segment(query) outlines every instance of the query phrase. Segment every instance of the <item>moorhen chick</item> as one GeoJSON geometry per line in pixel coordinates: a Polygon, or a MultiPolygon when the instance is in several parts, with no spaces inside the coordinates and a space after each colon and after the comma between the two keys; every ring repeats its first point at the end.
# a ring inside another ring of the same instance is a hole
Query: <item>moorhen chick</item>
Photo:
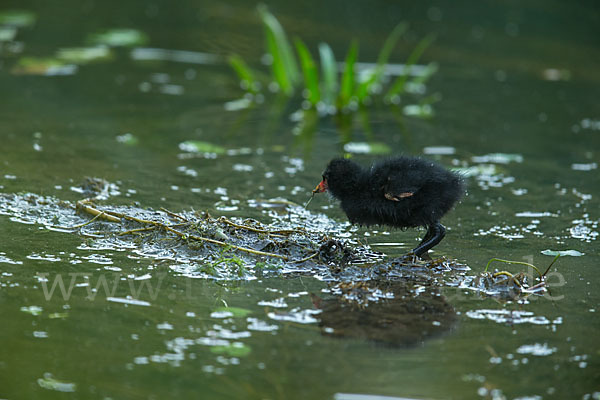
{"type": "Polygon", "coordinates": [[[341,206],[351,223],[357,223],[361,225],[386,225],[403,229],[411,227],[425,226],[428,230],[420,243],[413,251],[419,258],[428,258],[428,250],[438,244],[445,236],[445,228],[439,221],[464,194],[465,186],[461,176],[433,162],[421,158],[400,156],[375,163],[368,170],[350,160],[341,158],[331,160],[323,173],[323,179],[312,193],[328,192],[335,198],[341,201],[341,206]]]}

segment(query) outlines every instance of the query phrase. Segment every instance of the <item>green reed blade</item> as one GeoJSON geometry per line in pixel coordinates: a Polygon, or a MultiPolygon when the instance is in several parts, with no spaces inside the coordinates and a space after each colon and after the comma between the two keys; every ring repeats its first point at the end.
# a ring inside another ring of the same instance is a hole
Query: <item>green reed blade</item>
{"type": "Polygon", "coordinates": [[[327,43],[319,43],[319,50],[321,65],[323,79],[322,96],[325,103],[329,105],[333,104],[336,94],[338,84],[337,79],[337,68],[335,58],[332,50],[327,43]]]}
{"type": "Polygon", "coordinates": [[[229,64],[234,70],[237,73],[238,77],[244,86],[246,90],[252,93],[258,93],[258,85],[253,73],[249,66],[245,62],[240,56],[236,55],[231,55],[228,59],[229,64]]]}
{"type": "Polygon", "coordinates": [[[358,85],[356,93],[359,100],[361,101],[366,98],[371,90],[372,86],[380,81],[385,70],[385,65],[388,61],[392,51],[400,37],[407,31],[409,25],[405,22],[400,22],[392,31],[387,38],[379,54],[376,65],[370,76],[358,85]]]}
{"type": "Polygon", "coordinates": [[[344,72],[343,72],[340,91],[338,97],[338,104],[340,108],[348,105],[353,94],[354,82],[354,69],[358,54],[358,44],[356,40],[353,40],[350,47],[345,60],[344,72]]]}
{"type": "Polygon", "coordinates": [[[308,99],[310,103],[314,106],[320,101],[319,79],[317,67],[307,47],[300,39],[296,39],[295,44],[299,57],[304,78],[305,88],[309,92],[308,99]]]}
{"type": "Polygon", "coordinates": [[[294,87],[299,81],[299,69],[290,44],[282,27],[274,15],[269,12],[266,6],[262,4],[258,6],[258,11],[265,27],[265,32],[267,40],[267,50],[272,58],[272,72],[275,80],[285,94],[290,95],[293,91],[294,87]]]}
{"type": "Polygon", "coordinates": [[[418,43],[413,51],[409,56],[407,61],[405,65],[404,74],[399,76],[387,93],[385,98],[390,99],[395,96],[400,94],[404,91],[407,80],[409,76],[410,67],[416,63],[424,52],[431,44],[435,39],[435,34],[429,34],[418,43]]]}

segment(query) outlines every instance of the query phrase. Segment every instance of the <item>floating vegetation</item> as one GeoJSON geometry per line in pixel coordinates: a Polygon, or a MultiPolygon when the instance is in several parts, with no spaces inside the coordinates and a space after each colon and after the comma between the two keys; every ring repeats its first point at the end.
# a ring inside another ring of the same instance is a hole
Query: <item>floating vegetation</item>
{"type": "Polygon", "coordinates": [[[34,316],[38,316],[42,314],[43,309],[41,307],[37,306],[24,306],[19,309],[23,312],[30,314],[34,316]]]}
{"type": "Polygon", "coordinates": [[[7,26],[0,26],[0,42],[4,42],[13,40],[16,36],[17,30],[15,27],[7,26]]]}
{"type": "Polygon", "coordinates": [[[570,70],[564,69],[549,68],[542,70],[541,75],[543,80],[554,81],[570,81],[572,74],[570,70]]]}
{"type": "Polygon", "coordinates": [[[251,347],[241,342],[233,342],[226,345],[212,346],[210,349],[211,352],[217,354],[224,354],[230,357],[243,357],[249,355],[251,352],[251,347]]]}
{"type": "Polygon", "coordinates": [[[596,131],[600,130],[600,119],[585,118],[580,121],[579,125],[576,125],[579,129],[579,126],[583,129],[588,130],[596,131]]]}
{"type": "Polygon", "coordinates": [[[135,146],[135,145],[139,144],[139,138],[131,133],[126,133],[122,135],[118,135],[116,138],[117,142],[120,143],[131,146],[135,146]]]}
{"type": "Polygon", "coordinates": [[[201,154],[209,158],[213,158],[211,156],[221,155],[226,153],[226,149],[224,147],[207,142],[203,141],[193,140],[189,140],[183,142],[179,144],[179,149],[186,152],[191,153],[196,153],[201,154]]]}
{"type": "Polygon", "coordinates": [[[534,264],[521,261],[513,261],[495,258],[490,259],[483,273],[475,278],[468,287],[479,292],[492,297],[500,301],[519,301],[533,294],[542,295],[548,292],[545,278],[550,269],[561,254],[556,254],[554,258],[543,274],[534,264]],[[530,271],[524,272],[519,272],[515,274],[505,270],[492,272],[488,272],[489,267],[494,262],[498,262],[508,264],[520,265],[528,267],[530,271]],[[537,277],[534,277],[533,271],[537,272],[537,277]]]}
{"type": "Polygon", "coordinates": [[[174,50],[155,48],[134,48],[131,52],[130,57],[135,60],[140,61],[168,61],[204,65],[212,65],[224,62],[223,61],[221,56],[214,54],[183,50],[174,50]]]}
{"type": "Polygon", "coordinates": [[[69,63],[80,65],[101,61],[110,61],[113,57],[113,53],[109,47],[101,46],[96,46],[94,47],[83,47],[61,48],[57,50],[56,55],[57,58],[66,62],[69,63]]]}
{"type": "Polygon", "coordinates": [[[74,75],[77,71],[77,65],[65,61],[57,58],[22,57],[18,61],[12,68],[11,72],[16,75],[43,75],[47,76],[66,75],[74,75]]]}
{"type": "Polygon", "coordinates": [[[429,104],[412,104],[403,107],[403,114],[407,116],[419,117],[425,119],[430,118],[434,115],[432,106],[429,104]]]}
{"type": "Polygon", "coordinates": [[[132,47],[146,44],[148,41],[148,36],[144,33],[138,30],[130,28],[117,28],[115,29],[109,29],[91,34],[87,37],[87,42],[93,45],[104,45],[114,47],[132,47]]]}
{"type": "MultiPolygon", "coordinates": [[[[401,95],[405,93],[420,95],[425,93],[425,83],[438,69],[434,63],[425,67],[416,65],[421,56],[434,40],[434,36],[430,35],[421,40],[409,56],[406,64],[400,66],[387,63],[398,40],[408,31],[408,23],[399,23],[390,34],[382,46],[376,64],[358,63],[359,45],[355,40],[351,43],[344,62],[338,64],[330,47],[325,43],[319,44],[320,68],[305,43],[300,38],[295,38],[292,45],[278,19],[263,5],[258,5],[258,11],[265,30],[267,59],[271,72],[271,80],[265,84],[258,80],[259,73],[255,73],[241,57],[234,55],[229,58],[229,62],[241,81],[242,87],[251,95],[257,95],[263,86],[282,93],[290,98],[296,91],[301,90],[308,106],[317,110],[322,114],[333,114],[354,111],[360,106],[369,105],[378,97],[388,104],[399,104],[401,95]],[[390,83],[390,77],[395,75],[396,79],[390,83]]],[[[427,118],[433,115],[432,103],[440,99],[436,96],[430,96],[418,104],[406,106],[404,110],[405,115],[427,118]]]]}
{"type": "Polygon", "coordinates": [[[572,170],[581,171],[590,171],[594,170],[598,168],[598,164],[594,162],[592,163],[574,163],[570,166],[572,170]]]}
{"type": "Polygon", "coordinates": [[[76,384],[74,383],[65,382],[55,379],[51,373],[45,373],[43,377],[38,379],[37,382],[39,386],[45,389],[62,392],[76,392],[76,384]]]}
{"type": "Polygon", "coordinates": [[[344,151],[348,153],[359,154],[365,154],[382,155],[389,154],[393,151],[390,146],[382,142],[349,142],[344,145],[344,151]]]}
{"type": "Polygon", "coordinates": [[[501,324],[520,325],[519,324],[544,325],[549,325],[554,326],[562,324],[562,317],[558,317],[552,320],[542,315],[536,315],[530,311],[499,309],[481,309],[468,311],[464,314],[469,318],[479,320],[489,320],[501,324]]]}
{"type": "Polygon", "coordinates": [[[430,146],[423,148],[423,154],[428,155],[452,155],[456,153],[456,148],[451,146],[430,146]]]}
{"type": "Polygon", "coordinates": [[[34,12],[23,10],[5,10],[0,12],[0,25],[4,25],[21,28],[22,27],[29,27],[35,24],[36,20],[36,16],[34,12]]]}
{"type": "Polygon", "coordinates": [[[494,153],[493,153],[481,156],[473,156],[471,161],[478,163],[489,163],[504,164],[508,164],[512,162],[523,163],[523,156],[519,154],[494,153]]]}
{"type": "Polygon", "coordinates": [[[236,307],[219,307],[212,312],[210,316],[214,318],[227,318],[231,317],[236,318],[243,318],[247,316],[252,313],[252,311],[244,308],[236,307]]]}
{"type": "Polygon", "coordinates": [[[452,168],[453,171],[461,174],[464,178],[474,177],[479,187],[483,190],[487,190],[491,188],[498,188],[514,182],[515,178],[506,174],[508,173],[502,168],[494,164],[479,164],[467,167],[452,168]]]}
{"type": "Polygon", "coordinates": [[[106,47],[83,47],[79,48],[63,48],[58,50],[55,57],[47,57],[43,58],[37,57],[21,57],[12,68],[11,72],[16,75],[40,75],[49,76],[72,75],[76,73],[78,69],[78,65],[82,65],[94,62],[105,61],[111,60],[113,56],[111,50],[106,47]]]}
{"type": "MultiPolygon", "coordinates": [[[[147,257],[170,260],[174,271],[186,271],[190,276],[220,279],[245,279],[274,272],[297,271],[300,265],[308,273],[330,275],[329,264],[335,264],[337,269],[343,269],[346,263],[364,264],[381,259],[382,255],[371,252],[366,248],[352,248],[338,240],[335,248],[329,245],[331,239],[327,235],[297,227],[265,225],[255,220],[245,219],[214,218],[207,213],[190,211],[177,214],[166,210],[147,210],[133,207],[101,206],[94,199],[83,200],[74,204],[32,194],[20,195],[0,195],[0,214],[18,214],[19,221],[29,221],[43,225],[52,230],[77,233],[91,240],[85,244],[87,249],[135,249],[136,254],[147,257]],[[336,257],[337,251],[343,251],[345,258],[336,257]]],[[[107,190],[95,187],[99,197],[107,190]]]]}
{"type": "Polygon", "coordinates": [[[553,250],[547,249],[549,250],[545,250],[541,251],[542,254],[552,256],[570,256],[577,257],[582,256],[586,253],[582,253],[576,250],[565,250],[559,251],[553,250]]]}

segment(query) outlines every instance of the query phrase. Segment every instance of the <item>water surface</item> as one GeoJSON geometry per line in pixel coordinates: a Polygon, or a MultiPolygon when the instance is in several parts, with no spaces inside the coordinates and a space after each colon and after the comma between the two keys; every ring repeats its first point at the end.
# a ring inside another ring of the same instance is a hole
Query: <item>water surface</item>
{"type": "MultiPolygon", "coordinates": [[[[326,281],[307,274],[272,274],[252,280],[206,280],[173,267],[173,263],[122,251],[86,248],[89,239],[17,220],[9,211],[0,216],[0,344],[0,398],[342,398],[349,393],[418,398],[597,398],[600,394],[600,364],[597,273],[600,118],[598,103],[600,76],[600,13],[595,2],[522,4],[492,1],[429,5],[418,2],[269,3],[291,37],[300,35],[315,54],[319,42],[327,41],[341,60],[352,36],[360,40],[360,61],[375,62],[382,41],[401,19],[411,22],[411,30],[390,58],[396,64],[404,61],[420,37],[434,31],[438,38],[421,60],[439,62],[440,70],[428,84],[428,92],[442,94],[431,120],[407,117],[390,107],[371,107],[367,125],[357,116],[344,135],[333,117],[322,118],[310,133],[298,136],[298,123],[289,117],[300,107],[300,98],[282,102],[273,94],[253,108],[228,112],[224,105],[245,95],[223,59],[234,51],[259,68],[263,47],[262,30],[252,2],[61,2],[61,6],[24,1],[4,1],[0,10],[17,9],[32,11],[37,19],[30,27],[18,27],[16,36],[0,46],[1,128],[0,191],[5,194],[30,192],[74,202],[83,196],[75,190],[87,176],[103,178],[119,187],[106,203],[183,211],[206,210],[213,216],[250,217],[269,225],[281,218],[270,208],[258,207],[264,199],[280,198],[301,204],[307,200],[328,159],[341,154],[344,142],[383,141],[397,154],[427,155],[450,167],[472,168],[467,197],[444,220],[449,234],[433,253],[470,266],[465,276],[475,277],[493,257],[532,263],[543,269],[553,260],[543,250],[578,250],[583,256],[559,258],[547,277],[553,298],[538,296],[506,304],[467,288],[451,286],[451,273],[434,285],[393,287],[395,298],[422,294],[453,316],[439,333],[390,346],[350,334],[335,338],[319,325],[319,301],[340,300],[326,281]],[[183,61],[143,61],[132,58],[132,48],[115,48],[112,60],[79,66],[73,74],[58,76],[16,73],[14,67],[22,57],[51,57],[59,48],[85,46],[88,34],[115,27],[138,29],[148,40],[133,47],[197,52],[183,61]],[[200,140],[226,148],[225,154],[192,157],[178,146],[187,140],[200,140]],[[75,286],[69,296],[43,291],[59,276],[68,284],[77,273],[86,273],[92,286],[75,286]],[[117,284],[114,293],[87,291],[103,277],[117,284]],[[218,313],[222,306],[243,308],[246,316],[218,313]],[[139,139],[135,145],[117,139],[128,133],[139,139]]],[[[313,199],[309,211],[329,217],[332,225],[394,258],[411,249],[423,231],[350,228],[336,205],[324,196],[313,199]]],[[[367,165],[377,156],[360,154],[354,159],[367,165]]],[[[520,266],[491,265],[518,273],[520,266]]]]}

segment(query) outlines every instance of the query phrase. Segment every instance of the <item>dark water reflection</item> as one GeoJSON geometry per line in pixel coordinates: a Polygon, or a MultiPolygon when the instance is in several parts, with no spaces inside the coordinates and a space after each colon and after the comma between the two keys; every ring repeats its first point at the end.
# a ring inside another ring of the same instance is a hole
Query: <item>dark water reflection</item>
{"type": "Polygon", "coordinates": [[[320,301],[318,306],[322,311],[319,324],[324,334],[340,338],[362,339],[393,347],[412,346],[423,343],[426,339],[448,332],[456,321],[456,316],[451,305],[447,303],[437,287],[419,285],[417,281],[407,279],[393,282],[350,283],[345,287],[341,285],[342,297],[320,301]],[[368,297],[376,291],[385,292],[385,298],[369,302],[368,297]],[[417,285],[418,291],[414,292],[417,285]]]}

